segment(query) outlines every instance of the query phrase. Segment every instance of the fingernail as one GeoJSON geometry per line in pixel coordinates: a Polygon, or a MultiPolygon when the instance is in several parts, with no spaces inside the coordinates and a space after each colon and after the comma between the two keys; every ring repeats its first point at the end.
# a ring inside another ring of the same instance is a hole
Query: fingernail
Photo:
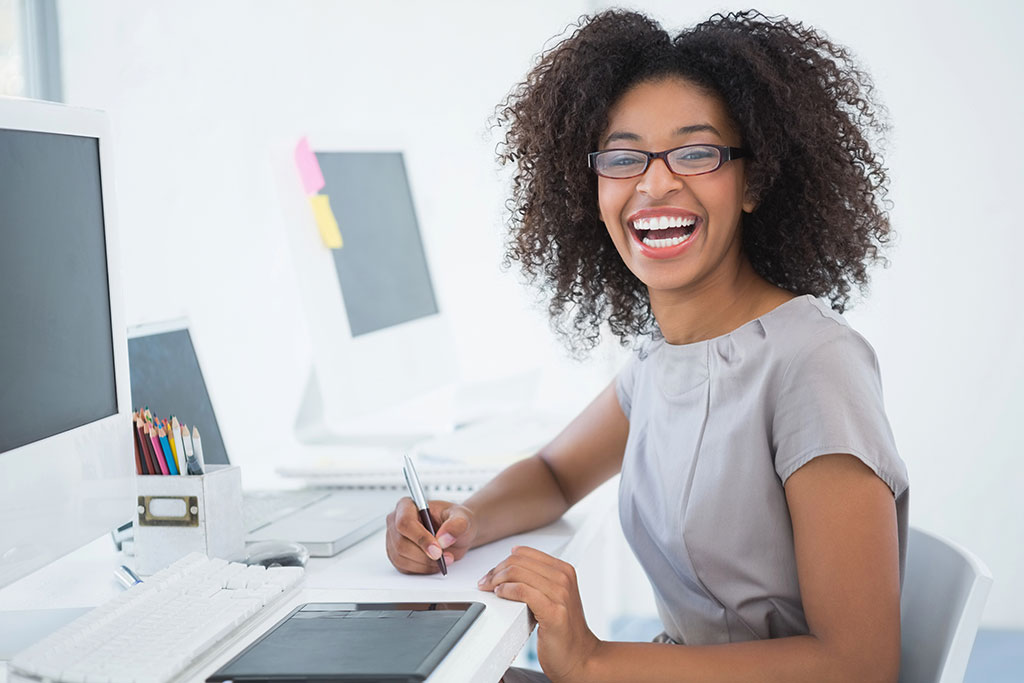
{"type": "Polygon", "coordinates": [[[487,580],[487,576],[485,574],[485,576],[479,579],[477,584],[478,586],[482,586],[486,584],[487,580]]]}
{"type": "Polygon", "coordinates": [[[447,564],[452,564],[455,560],[453,554],[449,553],[444,553],[444,557],[447,564]]]}
{"type": "Polygon", "coordinates": [[[428,546],[427,552],[428,556],[435,560],[439,559],[442,555],[442,549],[435,545],[428,546]]]}
{"type": "Polygon", "coordinates": [[[455,543],[455,538],[451,535],[447,533],[443,533],[437,538],[442,548],[446,548],[450,546],[455,543]]]}

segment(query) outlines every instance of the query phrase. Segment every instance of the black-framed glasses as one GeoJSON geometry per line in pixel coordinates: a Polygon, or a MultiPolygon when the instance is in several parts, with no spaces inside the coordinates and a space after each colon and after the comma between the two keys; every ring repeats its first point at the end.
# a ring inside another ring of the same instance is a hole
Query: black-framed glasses
{"type": "Polygon", "coordinates": [[[630,149],[612,149],[596,151],[588,154],[588,165],[600,176],[616,179],[632,178],[644,174],[652,161],[661,158],[675,175],[692,176],[709,173],[717,170],[727,161],[751,156],[747,150],[735,147],[706,144],[691,144],[659,152],[652,152],[630,149]]]}

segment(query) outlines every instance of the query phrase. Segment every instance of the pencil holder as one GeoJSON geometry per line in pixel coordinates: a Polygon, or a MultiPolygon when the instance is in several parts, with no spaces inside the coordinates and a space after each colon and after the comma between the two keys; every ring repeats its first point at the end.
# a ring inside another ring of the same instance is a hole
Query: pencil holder
{"type": "Polygon", "coordinates": [[[207,466],[206,474],[195,476],[137,476],[138,507],[135,522],[135,557],[136,571],[143,575],[153,574],[191,552],[199,552],[211,557],[235,559],[244,555],[244,539],[240,469],[236,466],[207,466]]]}

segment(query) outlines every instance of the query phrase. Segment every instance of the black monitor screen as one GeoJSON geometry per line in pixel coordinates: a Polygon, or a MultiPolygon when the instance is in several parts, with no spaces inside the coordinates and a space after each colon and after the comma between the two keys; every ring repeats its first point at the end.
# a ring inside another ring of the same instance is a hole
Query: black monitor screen
{"type": "Polygon", "coordinates": [[[186,328],[171,331],[134,337],[128,340],[131,391],[133,410],[149,408],[154,415],[168,420],[173,415],[190,427],[197,427],[202,440],[203,456],[205,464],[230,464],[217,421],[190,335],[186,328]]]}
{"type": "Polygon", "coordinates": [[[439,313],[408,182],[402,153],[342,152],[321,152],[316,154],[325,182],[323,193],[328,195],[342,235],[344,248],[332,250],[338,279],[352,335],[358,336],[439,313]]]}
{"type": "Polygon", "coordinates": [[[118,411],[116,389],[100,172],[99,141],[95,138],[4,129],[0,128],[0,454],[114,414],[118,411]]]}

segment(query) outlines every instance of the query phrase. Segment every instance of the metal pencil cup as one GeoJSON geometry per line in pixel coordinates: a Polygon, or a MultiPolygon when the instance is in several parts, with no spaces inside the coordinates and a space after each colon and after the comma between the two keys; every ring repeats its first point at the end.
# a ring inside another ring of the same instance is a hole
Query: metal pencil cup
{"type": "Polygon", "coordinates": [[[134,530],[136,571],[143,575],[153,574],[191,552],[199,552],[211,557],[237,559],[244,554],[244,537],[242,509],[241,476],[239,466],[209,465],[205,474],[196,476],[137,476],[138,504],[134,530]]]}

